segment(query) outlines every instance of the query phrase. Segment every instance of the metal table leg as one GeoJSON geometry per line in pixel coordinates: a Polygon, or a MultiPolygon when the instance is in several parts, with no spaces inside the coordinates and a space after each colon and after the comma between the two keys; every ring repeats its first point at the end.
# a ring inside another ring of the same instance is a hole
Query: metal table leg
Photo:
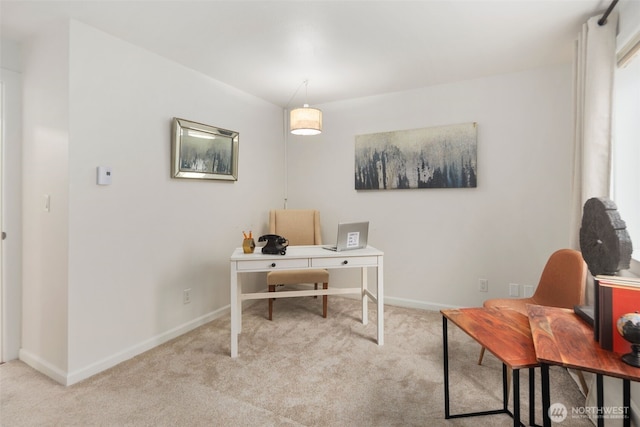
{"type": "Polygon", "coordinates": [[[445,419],[450,419],[449,394],[449,386],[448,363],[448,341],[447,322],[447,318],[443,316],[443,350],[444,382],[444,395],[445,415],[445,419]]]}
{"type": "Polygon", "coordinates": [[[542,362],[541,367],[541,378],[542,398],[543,420],[543,427],[551,427],[551,421],[549,413],[550,403],[550,396],[549,373],[549,365],[542,362]]]}
{"type": "Polygon", "coordinates": [[[535,425],[535,368],[529,368],[529,425],[535,425]]]}
{"type": "Polygon", "coordinates": [[[630,406],[630,380],[624,378],[623,383],[623,408],[624,412],[623,427],[630,427],[631,423],[630,424],[631,419],[630,406]]]}
{"type": "Polygon", "coordinates": [[[450,409],[449,376],[448,349],[448,319],[443,315],[443,353],[444,397],[445,419],[469,417],[500,414],[508,414],[513,418],[514,426],[521,426],[520,417],[519,394],[519,370],[512,370],[514,381],[513,380],[514,409],[513,413],[509,411],[508,406],[507,366],[503,363],[502,367],[503,375],[503,405],[502,409],[455,414],[451,414],[450,409]]]}
{"type": "Polygon", "coordinates": [[[512,369],[513,395],[513,423],[514,427],[520,427],[520,406],[519,385],[520,385],[519,380],[520,376],[519,375],[519,369],[512,369]]]}
{"type": "Polygon", "coordinates": [[[604,419],[603,415],[604,411],[603,382],[603,377],[601,374],[597,374],[596,377],[597,401],[597,427],[604,427],[604,419]]]}

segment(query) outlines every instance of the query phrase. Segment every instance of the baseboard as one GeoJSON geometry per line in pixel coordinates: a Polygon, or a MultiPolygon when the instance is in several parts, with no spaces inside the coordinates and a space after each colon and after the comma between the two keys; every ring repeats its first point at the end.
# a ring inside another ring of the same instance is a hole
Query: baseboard
{"type": "Polygon", "coordinates": [[[459,306],[455,306],[435,303],[429,302],[403,298],[391,297],[385,297],[384,302],[385,304],[402,307],[419,309],[431,311],[439,311],[443,309],[461,308],[459,306]]]}
{"type": "Polygon", "coordinates": [[[21,349],[19,357],[23,362],[60,383],[66,386],[72,385],[108,369],[173,339],[209,322],[225,315],[230,312],[230,306],[226,306],[183,324],[121,351],[76,371],[68,373],[62,371],[43,360],[25,350],[21,349]]]}
{"type": "Polygon", "coordinates": [[[48,362],[33,354],[23,349],[19,350],[18,358],[26,364],[57,382],[66,386],[67,377],[66,373],[48,362]]]}
{"type": "MultiPolygon", "coordinates": [[[[430,311],[439,311],[443,309],[462,308],[459,306],[455,306],[424,301],[409,299],[385,296],[383,304],[401,307],[420,309],[430,311]]],[[[336,297],[356,300],[360,300],[360,296],[352,295],[340,295],[330,297],[335,299],[336,297]]],[[[369,306],[371,307],[373,303],[369,299],[369,306]]]]}

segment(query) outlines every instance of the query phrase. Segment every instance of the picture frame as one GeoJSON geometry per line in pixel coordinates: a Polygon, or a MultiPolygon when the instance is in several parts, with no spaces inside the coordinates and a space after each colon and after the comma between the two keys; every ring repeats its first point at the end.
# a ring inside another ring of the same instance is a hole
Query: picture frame
{"type": "Polygon", "coordinates": [[[238,177],[239,134],[238,132],[174,117],[172,121],[172,165],[171,170],[172,178],[179,178],[209,180],[237,181],[238,177]]]}

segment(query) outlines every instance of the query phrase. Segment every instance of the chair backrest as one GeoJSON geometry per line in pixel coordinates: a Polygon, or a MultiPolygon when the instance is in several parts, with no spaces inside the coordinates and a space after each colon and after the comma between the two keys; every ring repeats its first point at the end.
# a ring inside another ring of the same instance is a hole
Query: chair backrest
{"type": "Polygon", "coordinates": [[[533,298],[537,304],[556,307],[568,308],[572,308],[576,305],[584,305],[585,285],[587,274],[587,266],[580,252],[572,249],[560,249],[552,254],[549,258],[545,266],[533,298]]]}
{"type": "Polygon", "coordinates": [[[282,210],[270,210],[269,231],[272,234],[277,234],[282,236],[289,240],[289,245],[321,245],[322,241],[320,231],[320,220],[319,211],[310,209],[306,210],[298,209],[286,209],[282,210]]]}

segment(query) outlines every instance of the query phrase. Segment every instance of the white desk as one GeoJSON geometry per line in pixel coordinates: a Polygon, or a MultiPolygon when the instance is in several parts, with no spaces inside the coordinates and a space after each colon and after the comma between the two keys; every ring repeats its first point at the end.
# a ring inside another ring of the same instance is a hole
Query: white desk
{"type": "Polygon", "coordinates": [[[383,345],[383,298],[383,252],[370,246],[364,249],[352,250],[344,252],[336,252],[324,249],[320,246],[288,246],[286,255],[266,255],[261,253],[261,248],[257,248],[254,254],[244,254],[242,248],[235,249],[230,259],[231,325],[231,357],[238,357],[238,335],[242,329],[242,300],[323,295],[350,294],[360,294],[362,301],[362,324],[368,324],[367,309],[368,298],[377,303],[377,345],[383,345]],[[361,268],[361,286],[353,288],[338,288],[277,292],[261,292],[242,294],[241,273],[267,272],[277,270],[319,269],[361,268]],[[377,271],[377,284],[376,295],[367,289],[367,271],[368,267],[375,267],[377,271]]]}

